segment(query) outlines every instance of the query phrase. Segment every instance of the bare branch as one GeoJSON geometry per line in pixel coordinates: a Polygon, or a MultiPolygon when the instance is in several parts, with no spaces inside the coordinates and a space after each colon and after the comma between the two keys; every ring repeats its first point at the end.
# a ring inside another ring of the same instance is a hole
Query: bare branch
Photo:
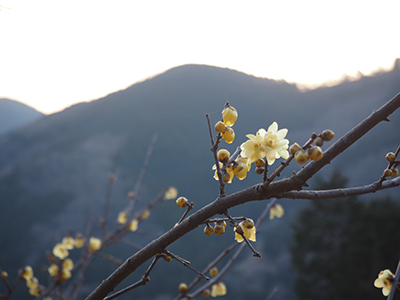
{"type": "Polygon", "coordinates": [[[396,109],[400,107],[400,93],[352,129],[329,148],[325,152],[321,160],[312,162],[307,165],[295,175],[290,178],[272,182],[267,189],[263,189],[263,184],[258,184],[233,194],[226,196],[221,196],[211,203],[194,213],[180,224],[170,230],[151,242],[146,246],[127,259],[124,263],[99,285],[86,299],[89,300],[96,300],[103,299],[121,282],[141,265],[152,257],[184,235],[193,230],[210,218],[217,214],[222,214],[230,208],[247,202],[268,199],[289,191],[296,190],[300,190],[309,179],[322,168],[329,163],[337,156],[349,147],[380,122],[386,120],[396,109]]]}

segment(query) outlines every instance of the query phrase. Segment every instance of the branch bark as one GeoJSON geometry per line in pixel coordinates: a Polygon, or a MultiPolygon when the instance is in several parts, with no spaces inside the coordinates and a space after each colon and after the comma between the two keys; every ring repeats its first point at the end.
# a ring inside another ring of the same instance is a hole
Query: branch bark
{"type": "Polygon", "coordinates": [[[94,290],[85,300],[95,300],[104,299],[108,294],[114,290],[116,286],[137,269],[142,264],[164,250],[168,246],[212,217],[217,214],[222,214],[228,209],[237,205],[252,201],[263,200],[278,196],[288,192],[301,190],[308,180],[323,167],[328,164],[337,156],[349,147],[360,138],[381,121],[387,121],[388,116],[400,107],[400,93],[376,111],[375,111],[326,150],[322,159],[310,163],[295,175],[289,178],[273,182],[266,187],[261,183],[227,196],[219,197],[213,202],[194,213],[177,226],[171,229],[158,238],[154,240],[129,258],[94,290]]]}

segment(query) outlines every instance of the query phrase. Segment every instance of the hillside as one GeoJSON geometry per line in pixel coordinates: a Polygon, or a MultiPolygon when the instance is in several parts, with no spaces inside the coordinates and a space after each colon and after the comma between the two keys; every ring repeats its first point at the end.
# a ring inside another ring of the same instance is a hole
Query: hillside
{"type": "Polygon", "coordinates": [[[37,120],[43,116],[43,114],[32,108],[17,101],[4,98],[0,98],[0,136],[14,129],[21,127],[37,120]]]}
{"type": "MultiPolygon", "coordinates": [[[[228,101],[239,111],[239,119],[235,125],[236,141],[225,148],[232,151],[246,139],[245,135],[267,127],[276,120],[281,128],[289,128],[288,140],[303,143],[311,133],[330,128],[339,137],[400,91],[400,59],[391,71],[342,83],[336,86],[301,92],[295,85],[247,75],[233,70],[201,65],[187,65],[174,68],[160,75],[95,101],[75,105],[61,112],[44,117],[28,127],[21,128],[0,138],[0,220],[2,242],[0,265],[17,268],[26,264],[41,265],[44,252],[70,230],[84,231],[90,218],[102,216],[108,175],[115,166],[118,179],[113,189],[111,216],[115,216],[127,204],[125,194],[133,188],[148,146],[155,132],[159,135],[139,197],[152,200],[163,187],[173,185],[198,208],[215,199],[219,191],[211,170],[213,164],[205,115],[209,113],[213,122],[219,120],[223,105],[228,101]]],[[[366,184],[379,178],[386,164],[383,158],[386,152],[395,150],[400,139],[400,112],[396,112],[389,123],[381,124],[325,170],[321,174],[330,174],[336,167],[349,176],[351,184],[366,184]]],[[[269,290],[280,284],[282,291],[277,299],[293,298],[289,283],[279,281],[290,273],[285,245],[290,237],[290,218],[303,202],[283,201],[287,213],[286,218],[269,223],[259,243],[263,248],[265,268],[255,282],[259,291],[258,281],[268,278],[270,283],[264,289],[269,290]]],[[[224,237],[223,242],[207,246],[207,255],[197,253],[194,249],[201,249],[203,241],[197,232],[174,246],[178,253],[202,268],[223,246],[231,241],[231,237],[224,237]]],[[[159,233],[174,225],[180,214],[170,202],[157,209],[151,219],[151,231],[159,233]]],[[[256,218],[262,202],[235,209],[235,213],[256,218]]],[[[243,181],[236,181],[226,189],[228,194],[260,180],[254,174],[243,181]]],[[[152,275],[152,283],[166,276],[164,270],[152,275]]],[[[135,243],[141,244],[152,238],[133,235],[135,243]]],[[[179,266],[175,266],[177,277],[188,276],[179,266]]],[[[133,250],[125,249],[117,254],[124,258],[133,250]]],[[[99,280],[111,270],[112,266],[92,280],[99,280]]],[[[175,296],[174,288],[165,287],[169,297],[175,296]]],[[[156,299],[155,289],[147,291],[147,296],[156,299]]],[[[237,273],[244,268],[244,264],[238,264],[237,273]]],[[[179,283],[178,279],[170,283],[174,287],[179,283]]],[[[287,173],[300,167],[294,165],[287,173]]]]}

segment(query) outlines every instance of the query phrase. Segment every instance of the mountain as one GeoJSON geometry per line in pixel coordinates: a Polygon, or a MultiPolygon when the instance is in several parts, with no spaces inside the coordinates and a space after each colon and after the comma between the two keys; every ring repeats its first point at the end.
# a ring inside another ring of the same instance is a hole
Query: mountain
{"type": "Polygon", "coordinates": [[[43,114],[32,108],[17,101],[4,98],[0,98],[0,136],[16,128],[24,126],[37,120],[43,116],[43,114]]]}
{"type": "MultiPolygon", "coordinates": [[[[213,124],[220,119],[223,106],[228,101],[239,111],[239,118],[234,127],[236,139],[232,145],[220,144],[232,152],[246,139],[245,135],[267,127],[276,120],[280,128],[289,128],[288,139],[292,142],[304,143],[312,132],[319,132],[328,128],[333,130],[338,138],[400,91],[400,59],[390,71],[362,77],[355,81],[345,81],[336,86],[301,91],[294,84],[251,76],[233,70],[201,65],[186,65],[174,68],[150,79],[92,102],[77,104],[63,111],[43,117],[28,127],[20,128],[0,138],[0,206],[1,246],[0,266],[16,269],[27,264],[42,266],[45,251],[50,249],[70,230],[84,232],[88,223],[102,216],[107,190],[108,175],[114,168],[118,179],[114,184],[108,221],[115,222],[116,216],[127,204],[126,193],[134,188],[148,147],[155,133],[158,137],[139,195],[138,207],[143,207],[164,188],[171,185],[177,187],[179,194],[194,202],[196,210],[216,198],[218,194],[217,182],[213,178],[210,142],[205,114],[209,113],[213,124]]],[[[280,286],[280,292],[276,299],[294,299],[290,287],[290,272],[286,247],[290,236],[290,218],[306,201],[282,201],[286,212],[285,218],[268,222],[257,241],[265,260],[257,261],[246,251],[228,279],[234,282],[242,272],[252,278],[255,288],[253,298],[261,298],[276,285],[280,286]],[[257,268],[257,273],[252,273],[247,266],[257,268]]],[[[386,165],[384,157],[387,152],[396,150],[400,137],[400,112],[395,112],[388,123],[380,124],[323,171],[320,176],[328,176],[336,167],[348,176],[352,185],[366,184],[378,179],[386,165]]],[[[199,229],[172,246],[171,250],[191,261],[193,265],[201,269],[232,241],[233,237],[227,234],[219,239],[212,237],[213,244],[207,241],[199,229]]],[[[152,280],[158,289],[144,288],[136,292],[150,299],[161,299],[158,291],[164,291],[167,298],[174,297],[178,281],[194,275],[173,264],[152,274],[152,280]],[[178,274],[169,281],[165,281],[166,272],[178,274]]],[[[160,234],[175,224],[181,213],[171,201],[155,209],[145,230],[160,234]]],[[[231,214],[248,216],[256,219],[265,202],[234,208],[231,214]]],[[[251,172],[246,180],[233,182],[226,190],[230,193],[259,182],[260,178],[251,172]]],[[[143,245],[155,236],[133,234],[132,242],[143,245]]],[[[104,272],[95,272],[92,282],[96,283],[109,274],[114,266],[108,266],[104,272]]],[[[228,284],[228,289],[238,295],[244,292],[237,288],[243,284],[228,284]]],[[[123,259],[132,253],[133,249],[124,249],[116,254],[123,259]]],[[[288,168],[284,176],[301,167],[294,165],[288,168]]],[[[99,232],[93,224],[93,235],[99,232]]]]}

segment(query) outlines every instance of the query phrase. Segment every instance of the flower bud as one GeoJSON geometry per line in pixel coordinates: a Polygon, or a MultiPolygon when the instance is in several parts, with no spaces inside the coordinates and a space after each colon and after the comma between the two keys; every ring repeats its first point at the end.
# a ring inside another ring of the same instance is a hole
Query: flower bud
{"type": "Polygon", "coordinates": [[[2,271],[1,274],[1,278],[5,279],[8,278],[8,273],[6,271],[2,271]]]}
{"type": "Polygon", "coordinates": [[[392,172],[393,173],[391,169],[385,169],[384,172],[384,174],[382,175],[387,176],[392,176],[392,172]]]}
{"type": "Polygon", "coordinates": [[[179,291],[184,292],[187,290],[187,284],[185,283],[181,283],[179,286],[179,291]]]}
{"type": "Polygon", "coordinates": [[[206,227],[204,228],[204,232],[206,236],[211,236],[213,234],[214,230],[212,226],[211,226],[207,223],[206,227]]]}
{"type": "Polygon", "coordinates": [[[334,137],[335,135],[333,131],[331,130],[324,130],[320,135],[321,138],[325,141],[331,141],[334,137]]]}
{"type": "Polygon", "coordinates": [[[209,272],[211,276],[215,276],[218,275],[219,272],[217,267],[212,267],[214,268],[211,268],[209,272]]]}
{"type": "Polygon", "coordinates": [[[390,152],[386,154],[386,158],[389,162],[393,162],[396,158],[396,155],[392,152],[390,152]]]}
{"type": "Polygon", "coordinates": [[[399,170],[396,168],[392,169],[391,168],[392,171],[392,175],[391,173],[390,177],[395,177],[399,174],[399,170]]]}
{"type": "Polygon", "coordinates": [[[219,222],[215,224],[214,229],[215,234],[220,236],[220,235],[224,234],[225,230],[225,227],[219,222]]]}
{"type": "Polygon", "coordinates": [[[320,160],[323,156],[323,154],[322,149],[318,146],[311,146],[308,150],[308,154],[310,159],[316,161],[320,160]]]}
{"type": "Polygon", "coordinates": [[[304,164],[308,161],[309,157],[308,153],[307,151],[302,149],[302,150],[297,151],[295,154],[295,158],[296,162],[303,165],[304,164]]]}
{"type": "Polygon", "coordinates": [[[215,128],[216,132],[220,133],[224,132],[224,131],[226,127],[226,125],[221,121],[220,121],[215,124],[215,128]]]}
{"type": "Polygon", "coordinates": [[[235,132],[234,131],[231,127],[227,127],[223,133],[222,134],[222,138],[229,144],[231,144],[234,140],[235,136],[235,132]]]}
{"type": "Polygon", "coordinates": [[[183,208],[187,206],[188,204],[188,200],[184,197],[180,197],[176,200],[176,205],[177,203],[178,207],[183,208]]]}
{"type": "Polygon", "coordinates": [[[257,167],[255,170],[255,172],[259,175],[263,174],[265,172],[265,168],[263,167],[257,167]]]}
{"type": "Polygon", "coordinates": [[[321,137],[317,137],[314,141],[315,145],[321,147],[323,146],[324,142],[324,141],[321,137]]]}
{"type": "Polygon", "coordinates": [[[293,155],[300,150],[301,150],[301,148],[299,144],[297,143],[295,143],[291,145],[289,149],[289,152],[293,155]]]}
{"type": "Polygon", "coordinates": [[[224,164],[226,164],[228,161],[230,157],[230,152],[228,150],[224,149],[220,149],[217,154],[217,156],[218,160],[224,164]]]}
{"type": "Polygon", "coordinates": [[[258,159],[255,161],[255,163],[256,167],[260,167],[260,168],[265,166],[265,160],[262,158],[258,159]]]}
{"type": "Polygon", "coordinates": [[[234,125],[235,121],[236,122],[238,115],[237,110],[233,107],[231,105],[227,104],[223,110],[222,113],[222,118],[225,125],[230,126],[234,125]]]}
{"type": "Polygon", "coordinates": [[[252,229],[254,226],[254,221],[252,219],[248,218],[242,222],[242,226],[248,229],[252,229]]]}
{"type": "Polygon", "coordinates": [[[164,255],[162,256],[165,261],[168,262],[172,261],[172,256],[168,255],[164,255]]]}
{"type": "Polygon", "coordinates": [[[204,289],[202,293],[204,298],[205,296],[206,298],[210,296],[211,295],[211,291],[209,289],[205,289],[205,291],[204,289]]]}

